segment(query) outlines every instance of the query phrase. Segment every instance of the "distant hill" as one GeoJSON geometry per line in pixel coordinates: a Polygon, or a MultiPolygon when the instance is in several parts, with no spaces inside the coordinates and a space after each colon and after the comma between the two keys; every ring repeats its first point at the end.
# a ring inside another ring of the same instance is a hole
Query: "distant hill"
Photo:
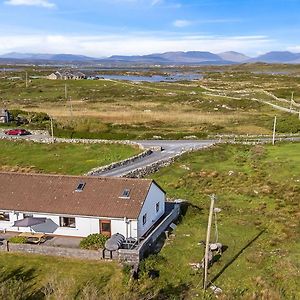
{"type": "Polygon", "coordinates": [[[201,51],[190,51],[186,52],[180,51],[175,52],[169,52],[144,55],[134,55],[132,56],[116,55],[105,58],[95,58],[82,55],[66,54],[46,54],[24,53],[20,53],[14,52],[3,55],[0,55],[0,61],[4,62],[6,61],[20,63],[65,63],[92,64],[96,63],[101,64],[109,64],[113,65],[118,64],[150,64],[173,65],[219,65],[245,63],[253,63],[257,62],[270,63],[300,63],[300,53],[294,53],[286,51],[273,51],[259,56],[255,58],[251,58],[241,53],[230,51],[217,54],[201,51]]]}
{"type": "Polygon", "coordinates": [[[218,56],[222,58],[223,60],[230,61],[234,62],[239,63],[245,62],[251,58],[241,53],[236,52],[232,51],[228,51],[228,52],[219,53],[218,56]]]}
{"type": "Polygon", "coordinates": [[[195,51],[191,51],[185,52],[179,51],[177,52],[170,52],[151,54],[147,55],[135,56],[112,56],[104,60],[106,61],[115,62],[128,62],[143,63],[166,64],[224,64],[233,63],[224,60],[219,56],[215,54],[209,52],[195,51]]]}
{"type": "Polygon", "coordinates": [[[300,53],[294,53],[286,51],[273,51],[257,57],[250,60],[250,62],[256,62],[275,63],[299,63],[300,57],[300,53]]]}
{"type": "Polygon", "coordinates": [[[27,53],[23,53],[11,52],[13,53],[3,54],[5,55],[0,55],[0,58],[5,59],[14,59],[18,60],[35,61],[45,60],[48,61],[61,61],[65,62],[72,61],[87,61],[96,60],[93,58],[81,55],[65,54],[43,54],[27,53]]]}

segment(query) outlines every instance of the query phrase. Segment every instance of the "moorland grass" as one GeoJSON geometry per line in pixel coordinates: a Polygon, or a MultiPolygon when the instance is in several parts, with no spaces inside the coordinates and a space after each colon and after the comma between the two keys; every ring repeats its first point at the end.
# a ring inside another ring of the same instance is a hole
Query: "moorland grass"
{"type": "MultiPolygon", "coordinates": [[[[200,262],[203,257],[203,247],[198,242],[205,239],[209,204],[209,195],[216,193],[219,199],[216,205],[223,210],[218,217],[219,241],[228,247],[221,257],[209,271],[209,279],[216,285],[222,288],[224,299],[299,299],[300,289],[297,283],[300,266],[299,261],[299,216],[300,177],[299,160],[300,144],[281,144],[276,146],[241,146],[219,145],[213,149],[186,155],[170,167],[163,169],[153,176],[165,189],[170,197],[186,199],[187,205],[181,221],[160,253],[147,259],[144,263],[144,278],[142,293],[163,297],[173,293],[175,299],[184,297],[189,299],[202,298],[202,271],[193,270],[190,264],[200,262]],[[161,276],[153,281],[149,281],[147,274],[151,269],[157,270],[161,276]]],[[[211,240],[215,240],[214,229],[211,240]]]]}
{"type": "MultiPolygon", "coordinates": [[[[70,134],[83,137],[117,139],[141,139],[158,136],[169,139],[174,139],[194,135],[201,138],[211,134],[221,133],[246,134],[271,134],[273,115],[277,114],[279,120],[285,120],[284,126],[279,127],[281,133],[299,132],[298,125],[299,121],[289,114],[285,114],[253,99],[257,99],[287,106],[284,102],[280,103],[264,93],[263,90],[270,91],[274,94],[289,98],[292,91],[296,92],[295,97],[296,101],[299,82],[299,78],[293,75],[285,75],[255,74],[251,73],[253,66],[234,66],[226,68],[220,72],[209,72],[210,68],[191,68],[190,72],[204,72],[204,79],[190,82],[154,83],[137,83],[126,81],[103,80],[55,81],[43,79],[33,79],[28,88],[24,88],[24,81],[18,81],[0,80],[0,90],[4,105],[9,108],[18,108],[30,111],[43,111],[54,117],[57,122],[59,136],[70,136],[70,134]],[[78,130],[80,118],[95,119],[100,123],[105,125],[106,129],[100,128],[85,129],[84,133],[78,130]],[[64,89],[66,83],[68,87],[68,96],[65,100],[64,89]]],[[[272,68],[257,65],[258,70],[272,68]]],[[[291,65],[291,72],[298,69],[291,65]]],[[[282,67],[288,70],[288,65],[282,67]]]]}
{"type": "Polygon", "coordinates": [[[72,259],[57,258],[49,256],[45,256],[16,254],[2,254],[0,256],[0,295],[1,299],[13,300],[20,299],[80,299],[84,300],[93,299],[97,299],[102,296],[108,299],[117,299],[116,295],[120,295],[122,292],[120,279],[122,275],[120,266],[112,262],[104,262],[84,261],[72,259]]]}

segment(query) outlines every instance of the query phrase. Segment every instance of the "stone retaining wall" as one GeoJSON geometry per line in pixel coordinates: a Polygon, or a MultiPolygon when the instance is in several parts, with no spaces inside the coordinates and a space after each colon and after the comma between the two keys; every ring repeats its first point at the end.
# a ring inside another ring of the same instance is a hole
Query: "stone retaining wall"
{"type": "MultiPolygon", "coordinates": [[[[167,159],[163,159],[153,163],[145,166],[123,174],[122,177],[131,178],[142,178],[150,174],[154,173],[158,171],[162,168],[170,165],[179,157],[186,153],[193,152],[196,150],[193,148],[188,150],[187,150],[177,154],[167,159]]],[[[209,145],[202,148],[203,149],[209,148],[215,146],[213,145],[209,145]]]]}
{"type": "Polygon", "coordinates": [[[17,253],[26,253],[40,255],[46,255],[62,257],[82,259],[89,260],[102,260],[101,251],[79,249],[48,246],[42,245],[18,244],[9,243],[7,244],[6,240],[0,247],[0,251],[10,252],[17,253]]]}
{"type": "Polygon", "coordinates": [[[93,169],[86,174],[84,175],[91,176],[100,176],[103,172],[111,170],[118,167],[127,165],[132,163],[136,161],[152,154],[154,152],[151,150],[147,150],[139,154],[124,160],[110,164],[105,166],[99,167],[97,167],[93,169]]]}
{"type": "Polygon", "coordinates": [[[138,248],[133,250],[121,249],[118,250],[118,258],[121,262],[133,265],[138,265],[140,261],[152,251],[154,245],[157,240],[168,228],[171,223],[175,221],[179,217],[180,213],[180,203],[175,203],[173,209],[160,223],[146,239],[139,244],[138,248]]]}

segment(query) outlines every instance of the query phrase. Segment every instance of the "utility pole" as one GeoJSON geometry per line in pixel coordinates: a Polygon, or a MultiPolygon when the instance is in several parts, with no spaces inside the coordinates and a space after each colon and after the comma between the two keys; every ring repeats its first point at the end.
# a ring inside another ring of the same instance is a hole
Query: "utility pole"
{"type": "Polygon", "coordinates": [[[65,84],[65,98],[67,101],[68,97],[67,84],[65,84]]]}
{"type": "Polygon", "coordinates": [[[275,141],[276,129],[277,121],[277,117],[276,115],[274,119],[273,134],[272,145],[275,145],[275,141]]]}
{"type": "Polygon", "coordinates": [[[53,119],[50,115],[51,132],[52,143],[56,142],[54,140],[54,128],[53,123],[53,119]]]}
{"type": "Polygon", "coordinates": [[[291,100],[290,105],[290,112],[292,112],[292,108],[294,100],[294,92],[292,92],[291,100]]]}
{"type": "Polygon", "coordinates": [[[28,87],[28,73],[26,70],[25,77],[25,85],[27,89],[28,87]]]}
{"type": "Polygon", "coordinates": [[[70,107],[70,114],[72,118],[73,116],[73,112],[72,101],[71,97],[69,97],[70,107]]]}
{"type": "Polygon", "coordinates": [[[210,238],[211,232],[211,228],[213,215],[215,202],[217,199],[215,195],[214,194],[210,196],[211,201],[209,215],[207,230],[206,242],[205,247],[204,268],[204,274],[203,287],[205,291],[207,288],[208,274],[209,256],[210,238]]]}

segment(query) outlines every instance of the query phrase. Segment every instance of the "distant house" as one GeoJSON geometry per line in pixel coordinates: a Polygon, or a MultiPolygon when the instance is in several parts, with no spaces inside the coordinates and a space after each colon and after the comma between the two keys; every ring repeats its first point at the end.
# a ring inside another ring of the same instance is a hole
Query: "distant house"
{"type": "Polygon", "coordinates": [[[62,76],[60,72],[57,72],[53,73],[48,76],[47,75],[47,79],[51,80],[55,80],[62,79],[62,76]]]}
{"type": "Polygon", "coordinates": [[[73,79],[73,74],[71,72],[67,71],[66,71],[62,73],[61,72],[61,76],[62,78],[60,79],[67,80],[73,79]]]}
{"type": "Polygon", "coordinates": [[[8,110],[4,109],[0,109],[0,123],[8,123],[10,120],[10,114],[8,110]]]}
{"type": "Polygon", "coordinates": [[[53,73],[48,76],[47,75],[47,79],[54,80],[77,80],[86,79],[87,77],[84,73],[80,72],[78,72],[72,73],[68,71],[60,72],[56,71],[58,72],[53,73]]]}
{"type": "Polygon", "coordinates": [[[116,233],[137,239],[141,238],[156,225],[165,212],[165,193],[152,179],[134,179],[99,177],[84,177],[34,174],[0,173],[0,229],[8,231],[21,232],[28,232],[30,228],[13,226],[15,221],[24,219],[25,217],[46,218],[46,223],[32,226],[30,230],[47,234],[65,236],[84,237],[93,233],[100,233],[110,236],[116,233]]]}
{"type": "Polygon", "coordinates": [[[87,77],[84,73],[80,72],[77,72],[73,74],[73,78],[71,79],[77,80],[86,79],[87,77]]]}

